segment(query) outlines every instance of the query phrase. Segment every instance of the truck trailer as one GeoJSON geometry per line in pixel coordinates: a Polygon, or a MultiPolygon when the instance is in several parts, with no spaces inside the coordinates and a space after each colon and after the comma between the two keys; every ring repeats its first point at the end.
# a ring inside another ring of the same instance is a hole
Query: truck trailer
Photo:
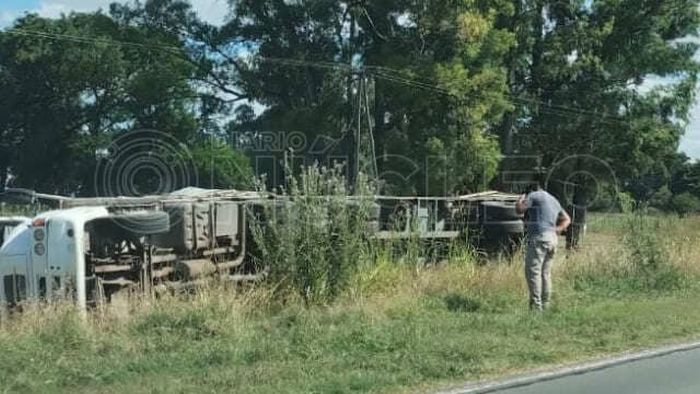
{"type": "MultiPolygon", "coordinates": [[[[155,294],[193,287],[215,277],[225,281],[259,280],[265,273],[241,269],[253,256],[255,247],[249,218],[252,212],[261,212],[266,204],[293,204],[291,200],[264,193],[188,188],[164,196],[97,198],[72,198],[39,194],[22,190],[14,191],[11,199],[54,206],[52,210],[39,214],[32,218],[14,218],[11,230],[7,232],[0,250],[0,302],[12,307],[26,300],[70,299],[83,309],[135,293],[155,294]]],[[[369,218],[368,237],[381,241],[416,237],[421,240],[446,242],[469,234],[476,244],[494,243],[500,247],[517,245],[524,231],[522,219],[514,213],[514,202],[517,196],[495,192],[488,192],[451,198],[375,197],[369,218]]],[[[348,204],[356,206],[356,201],[348,196],[348,204]]]]}

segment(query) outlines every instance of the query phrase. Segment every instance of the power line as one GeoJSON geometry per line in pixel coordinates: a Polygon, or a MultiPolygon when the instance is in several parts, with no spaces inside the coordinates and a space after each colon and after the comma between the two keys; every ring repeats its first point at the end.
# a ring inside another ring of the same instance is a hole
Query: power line
{"type": "MultiPolygon", "coordinates": [[[[625,120],[596,112],[574,107],[546,103],[539,100],[520,97],[504,91],[503,95],[514,101],[531,104],[537,104],[545,108],[538,107],[538,111],[560,115],[583,114],[598,118],[603,118],[603,123],[614,124],[611,122],[627,124],[625,120]]],[[[446,89],[438,87],[434,84],[424,83],[414,78],[410,79],[399,77],[395,75],[389,75],[385,73],[376,74],[383,79],[412,86],[447,95],[457,98],[462,98],[462,96],[453,93],[446,89]]],[[[464,96],[486,97],[484,93],[473,92],[464,96]]],[[[383,71],[391,70],[384,67],[368,66],[368,68],[383,71]]]]}
{"type": "MultiPolygon", "coordinates": [[[[355,73],[370,72],[378,78],[400,84],[434,92],[461,100],[471,97],[488,97],[487,93],[481,92],[474,92],[464,95],[460,95],[441,87],[434,81],[420,80],[413,76],[407,78],[402,76],[403,71],[381,66],[367,65],[361,67],[341,63],[270,57],[255,55],[249,58],[256,61],[284,66],[317,68],[322,69],[355,73]]],[[[79,43],[121,46],[130,47],[139,49],[164,51],[172,54],[187,55],[187,49],[175,46],[147,44],[130,41],[80,36],[58,33],[45,32],[20,28],[14,28],[4,32],[9,34],[38,37],[48,39],[68,41],[79,43]]],[[[508,92],[498,93],[507,97],[512,101],[529,104],[536,104],[540,112],[563,116],[583,114],[598,118],[601,122],[609,124],[628,124],[625,120],[581,108],[546,103],[539,100],[516,96],[508,92]]]]}
{"type": "MultiPolygon", "coordinates": [[[[187,54],[187,49],[179,47],[164,45],[147,44],[121,40],[70,35],[66,34],[44,32],[19,28],[15,28],[4,32],[8,34],[27,36],[31,36],[55,40],[69,41],[78,43],[133,47],[141,49],[165,51],[176,54],[187,54]]],[[[250,59],[268,63],[301,67],[310,67],[349,71],[360,71],[360,68],[345,64],[339,63],[316,61],[309,61],[297,59],[267,57],[258,55],[253,55],[250,59]]]]}
{"type": "MultiPolygon", "coordinates": [[[[542,105],[536,109],[543,113],[565,117],[573,115],[587,114],[595,117],[602,123],[612,125],[627,124],[626,120],[611,117],[591,111],[587,111],[572,107],[568,107],[559,105],[552,105],[532,99],[517,97],[508,93],[500,93],[514,101],[518,101],[522,103],[537,104],[542,105]]],[[[398,77],[394,75],[388,75],[385,73],[373,73],[377,78],[422,89],[458,99],[463,100],[469,97],[487,97],[485,93],[475,92],[469,94],[461,95],[456,94],[438,86],[425,83],[415,80],[398,77]]],[[[497,93],[491,96],[497,98],[497,93]]]]}
{"type": "Polygon", "coordinates": [[[72,41],[78,43],[111,45],[131,47],[143,49],[166,51],[181,53],[185,52],[182,48],[171,46],[146,44],[128,41],[79,36],[57,33],[50,33],[38,31],[28,30],[20,28],[15,28],[4,32],[8,34],[27,36],[31,36],[56,40],[72,41]]]}

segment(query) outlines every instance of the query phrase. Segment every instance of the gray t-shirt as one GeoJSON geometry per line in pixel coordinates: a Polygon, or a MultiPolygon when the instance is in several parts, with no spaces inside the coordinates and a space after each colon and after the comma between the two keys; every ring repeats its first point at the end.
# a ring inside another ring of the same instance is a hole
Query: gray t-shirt
{"type": "Polygon", "coordinates": [[[527,230],[529,235],[542,235],[551,232],[556,232],[556,228],[559,215],[563,210],[558,200],[546,191],[541,190],[530,193],[525,199],[526,215],[526,220],[527,230]]]}

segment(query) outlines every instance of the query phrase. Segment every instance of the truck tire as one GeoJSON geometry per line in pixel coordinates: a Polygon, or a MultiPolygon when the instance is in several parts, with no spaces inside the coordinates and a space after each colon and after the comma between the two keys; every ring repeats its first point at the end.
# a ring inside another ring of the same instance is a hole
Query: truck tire
{"type": "Polygon", "coordinates": [[[512,256],[519,248],[522,243],[525,236],[525,225],[521,219],[516,221],[508,221],[496,222],[484,225],[484,236],[483,245],[488,252],[495,253],[504,253],[508,256],[512,256]]]}
{"type": "Polygon", "coordinates": [[[500,222],[521,220],[523,217],[516,212],[515,204],[510,204],[502,202],[489,201],[481,204],[483,211],[483,215],[485,222],[500,222]]]}
{"type": "Polygon", "coordinates": [[[145,213],[125,214],[113,216],[112,219],[115,224],[133,233],[141,235],[151,235],[165,233],[169,231],[170,227],[170,218],[167,212],[149,212],[145,213]]]}
{"type": "Polygon", "coordinates": [[[513,220],[511,221],[501,221],[489,223],[484,224],[484,229],[486,233],[493,234],[523,234],[525,231],[525,223],[521,220],[513,220]]]}

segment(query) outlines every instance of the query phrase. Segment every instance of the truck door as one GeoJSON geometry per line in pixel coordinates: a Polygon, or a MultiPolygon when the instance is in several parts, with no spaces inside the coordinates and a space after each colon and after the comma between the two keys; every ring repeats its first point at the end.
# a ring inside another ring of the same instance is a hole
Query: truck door
{"type": "Polygon", "coordinates": [[[62,218],[53,218],[47,222],[47,236],[46,247],[47,251],[43,263],[36,265],[43,268],[45,273],[43,276],[38,278],[38,288],[40,292],[44,291],[47,298],[63,298],[69,295],[68,288],[72,286],[67,283],[68,278],[75,273],[77,257],[76,252],[76,243],[73,224],[62,218]]]}

